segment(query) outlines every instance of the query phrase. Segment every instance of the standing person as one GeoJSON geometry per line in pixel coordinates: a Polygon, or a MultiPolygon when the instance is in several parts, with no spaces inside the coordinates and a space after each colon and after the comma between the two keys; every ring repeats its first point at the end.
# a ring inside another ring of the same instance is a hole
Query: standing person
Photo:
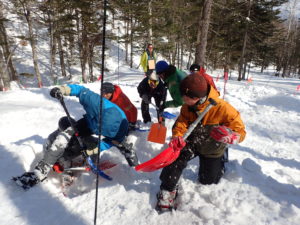
{"type": "Polygon", "coordinates": [[[186,77],[186,73],[178,69],[174,66],[173,65],[169,65],[166,61],[159,61],[158,63],[157,61],[155,68],[158,75],[164,82],[167,87],[172,98],[172,100],[170,101],[166,101],[163,107],[163,108],[176,107],[181,106],[183,103],[182,97],[180,93],[180,88],[179,88],[181,80],[182,80],[186,77]]]}
{"type": "Polygon", "coordinates": [[[225,101],[221,99],[215,89],[210,86],[203,77],[195,74],[191,74],[184,79],[180,85],[180,90],[185,104],[181,108],[180,114],[173,127],[172,132],[172,139],[178,139],[182,144],[183,140],[182,137],[190,126],[197,118],[199,113],[203,111],[209,103],[208,99],[212,98],[218,104],[211,108],[186,140],[186,145],[181,151],[179,157],[171,164],[163,169],[160,176],[161,183],[158,195],[157,210],[173,209],[174,205],[174,201],[177,195],[178,183],[180,176],[190,160],[198,156],[200,165],[198,175],[199,182],[204,185],[217,184],[223,175],[224,167],[222,158],[227,145],[241,143],[244,139],[246,134],[245,127],[239,113],[235,108],[225,101]]]}
{"type": "Polygon", "coordinates": [[[150,76],[143,79],[140,83],[137,88],[139,95],[142,99],[141,106],[143,121],[145,123],[151,122],[151,118],[149,112],[149,103],[151,103],[151,99],[153,96],[155,103],[155,104],[158,108],[157,113],[157,119],[163,112],[163,108],[162,108],[164,101],[165,103],[167,93],[166,89],[164,85],[154,71],[150,76]]]}
{"type": "Polygon", "coordinates": [[[209,85],[213,86],[214,89],[218,91],[218,90],[214,82],[212,77],[206,73],[206,70],[198,64],[195,63],[190,66],[190,72],[191,74],[196,73],[204,77],[206,81],[209,85]]]}
{"type": "Polygon", "coordinates": [[[138,112],[137,114],[137,109],[126,95],[124,94],[119,86],[108,82],[104,82],[102,86],[103,93],[103,97],[109,100],[119,106],[124,112],[129,122],[129,131],[134,129],[136,125],[138,112]]]}
{"type": "MultiPolygon", "coordinates": [[[[26,189],[27,189],[45,180],[54,164],[67,155],[69,155],[72,150],[76,156],[81,154],[86,155],[92,154],[95,147],[98,148],[98,142],[96,142],[96,146],[87,149],[87,151],[81,152],[82,150],[75,136],[73,128],[68,123],[67,117],[61,121],[60,129],[59,129],[50,134],[44,146],[44,157],[35,167],[34,172],[26,172],[22,175],[15,178],[16,183],[26,189]],[[74,144],[76,146],[69,146],[70,143],[74,144]],[[88,150],[93,150],[90,154],[88,150]]],[[[125,157],[130,166],[136,166],[138,162],[135,152],[132,148],[132,144],[125,143],[125,138],[128,131],[128,121],[125,114],[118,106],[104,98],[102,98],[102,112],[101,135],[104,136],[99,147],[101,151],[106,150],[115,145],[125,157]]],[[[75,126],[78,132],[78,136],[80,136],[86,145],[91,144],[84,141],[90,138],[94,134],[99,135],[100,95],[97,94],[82,86],[74,84],[70,84],[70,85],[53,88],[50,93],[52,97],[60,99],[64,95],[78,97],[80,103],[83,107],[86,113],[82,118],[75,122],[75,126]]]]}
{"type": "Polygon", "coordinates": [[[157,59],[156,53],[153,49],[153,45],[152,44],[148,44],[146,49],[144,53],[142,55],[140,60],[140,64],[142,67],[145,74],[145,76],[149,76],[153,71],[155,68],[156,59],[157,59]]]}

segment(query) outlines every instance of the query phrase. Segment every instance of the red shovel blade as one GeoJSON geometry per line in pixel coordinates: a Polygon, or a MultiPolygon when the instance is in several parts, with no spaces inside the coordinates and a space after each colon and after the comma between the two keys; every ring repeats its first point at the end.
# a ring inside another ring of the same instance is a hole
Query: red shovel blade
{"type": "Polygon", "coordinates": [[[184,147],[186,143],[182,140],[179,140],[175,139],[170,142],[169,147],[164,150],[159,154],[153,158],[143,163],[136,166],[135,169],[136,171],[151,172],[167,166],[174,162],[178,157],[182,148],[184,147]]]}

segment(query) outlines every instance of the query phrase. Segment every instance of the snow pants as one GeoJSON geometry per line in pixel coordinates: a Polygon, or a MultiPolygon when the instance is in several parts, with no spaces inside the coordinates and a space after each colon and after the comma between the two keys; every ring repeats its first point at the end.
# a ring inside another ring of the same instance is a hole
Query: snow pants
{"type": "Polygon", "coordinates": [[[200,165],[198,175],[198,179],[201,184],[217,184],[221,178],[224,172],[224,164],[223,157],[213,158],[209,158],[202,155],[198,155],[194,153],[188,149],[183,149],[180,154],[176,161],[171,164],[163,169],[160,176],[160,180],[162,181],[160,188],[166,190],[171,191],[175,190],[179,180],[183,171],[186,167],[188,162],[189,161],[198,156],[200,165]]]}
{"type": "Polygon", "coordinates": [[[224,165],[224,154],[227,144],[221,143],[216,141],[209,136],[210,132],[214,125],[201,126],[203,125],[199,124],[187,139],[186,142],[186,146],[182,149],[180,154],[178,158],[171,164],[163,169],[160,176],[161,182],[161,188],[170,191],[176,190],[175,189],[183,171],[186,167],[188,162],[194,158],[199,156],[199,164],[198,179],[201,184],[217,184],[221,178],[224,173],[225,168],[224,165]]]}
{"type": "MultiPolygon", "coordinates": [[[[58,129],[49,135],[47,140],[44,146],[44,157],[42,161],[46,163],[51,166],[57,162],[57,160],[63,157],[66,161],[80,155],[81,153],[80,151],[81,149],[76,137],[75,138],[74,132],[72,128],[69,123],[69,126],[65,126],[65,130],[58,129]]],[[[80,137],[85,138],[91,138],[92,133],[89,129],[85,119],[83,118],[75,122],[75,125],[80,137]]],[[[97,141],[94,145],[97,146],[97,141]]]]}

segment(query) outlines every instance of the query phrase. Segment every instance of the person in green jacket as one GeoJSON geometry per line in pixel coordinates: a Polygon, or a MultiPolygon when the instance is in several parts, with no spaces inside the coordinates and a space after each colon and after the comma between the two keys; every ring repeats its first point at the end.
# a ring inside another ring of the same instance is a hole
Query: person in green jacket
{"type": "Polygon", "coordinates": [[[156,59],[157,57],[155,51],[153,49],[153,45],[148,43],[146,51],[142,54],[140,62],[140,64],[142,67],[144,72],[147,77],[152,73],[155,68],[156,59]]]}
{"type": "Polygon", "coordinates": [[[162,79],[169,90],[170,96],[171,94],[172,100],[170,101],[166,101],[163,107],[166,108],[174,107],[178,107],[182,105],[183,101],[182,97],[180,93],[180,83],[187,75],[186,73],[178,69],[174,66],[173,65],[169,65],[167,62],[162,60],[157,62],[155,68],[157,75],[162,79]]]}

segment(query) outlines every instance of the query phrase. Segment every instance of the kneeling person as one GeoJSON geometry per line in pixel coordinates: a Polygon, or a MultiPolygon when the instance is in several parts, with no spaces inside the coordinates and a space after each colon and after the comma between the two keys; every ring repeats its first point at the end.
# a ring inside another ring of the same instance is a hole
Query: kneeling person
{"type": "Polygon", "coordinates": [[[177,195],[178,182],[180,177],[188,162],[195,157],[199,157],[200,161],[198,176],[199,182],[204,185],[217,184],[221,178],[224,172],[224,165],[223,158],[224,152],[228,144],[236,144],[243,141],[246,134],[245,127],[238,111],[232,106],[224,100],[219,98],[219,94],[212,86],[208,85],[206,81],[203,77],[196,74],[192,74],[183,79],[180,85],[180,91],[183,98],[184,104],[181,108],[180,114],[175,123],[172,130],[172,138],[183,142],[182,137],[188,129],[190,125],[196,120],[198,116],[206,107],[209,103],[208,99],[212,99],[216,101],[217,105],[211,108],[186,140],[186,145],[181,151],[179,157],[171,164],[163,169],[160,176],[161,183],[160,190],[158,195],[157,210],[170,209],[174,207],[174,201],[177,195]]]}

